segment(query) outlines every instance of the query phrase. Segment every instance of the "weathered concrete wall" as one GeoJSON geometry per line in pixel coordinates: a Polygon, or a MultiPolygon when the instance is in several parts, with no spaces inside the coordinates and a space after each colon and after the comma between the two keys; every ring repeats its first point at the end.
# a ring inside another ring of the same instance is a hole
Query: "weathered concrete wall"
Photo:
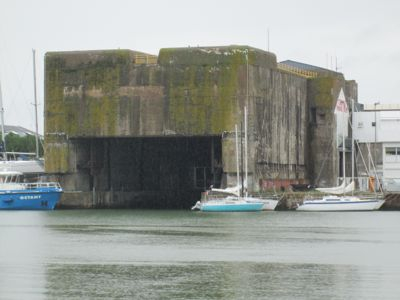
{"type": "Polygon", "coordinates": [[[295,183],[302,183],[308,180],[306,172],[305,159],[307,147],[308,106],[307,99],[307,79],[277,70],[260,68],[253,74],[257,77],[252,81],[253,87],[251,111],[250,125],[253,141],[251,149],[254,149],[254,160],[253,164],[255,172],[254,178],[259,181],[252,184],[255,190],[259,186],[263,189],[273,188],[278,182],[295,183]]]}
{"type": "MultiPolygon", "coordinates": [[[[125,205],[123,199],[140,195],[145,191],[150,195],[160,187],[161,195],[178,193],[165,191],[167,186],[188,187],[183,193],[188,192],[192,176],[187,171],[198,166],[195,157],[186,159],[190,166],[175,168],[180,165],[179,156],[188,155],[165,145],[172,152],[168,154],[153,149],[142,149],[139,141],[131,141],[129,146],[118,147],[121,138],[202,137],[221,137],[222,158],[211,155],[202,157],[207,161],[204,167],[213,169],[215,164],[222,164],[224,184],[234,184],[236,169],[235,142],[233,136],[235,125],[241,125],[244,107],[248,108],[249,130],[249,186],[251,190],[270,188],[276,180],[288,183],[319,183],[332,185],[338,174],[338,156],[336,152],[335,126],[333,110],[340,87],[345,87],[346,94],[356,97],[357,90],[355,82],[345,82],[342,75],[332,72],[326,72],[310,79],[278,69],[275,55],[264,51],[245,46],[222,47],[161,49],[158,58],[136,51],[120,50],[46,53],[45,62],[45,129],[46,171],[63,174],[63,185],[70,190],[81,191],[89,195],[92,190],[98,191],[94,200],[86,199],[86,204],[110,206],[114,202],[121,206],[125,205]],[[169,154],[178,156],[178,161],[173,157],[167,158],[169,154]],[[158,155],[165,156],[163,161],[157,159],[158,155]],[[154,157],[148,157],[151,152],[154,157]]],[[[208,140],[205,151],[213,151],[208,140]]]]}
{"type": "Polygon", "coordinates": [[[127,50],[84,52],[46,53],[46,104],[45,111],[46,119],[45,130],[47,139],[46,169],[51,172],[67,172],[69,168],[67,160],[68,155],[67,138],[87,137],[155,136],[171,135],[217,135],[232,128],[240,120],[239,105],[243,106],[245,85],[243,83],[244,66],[248,63],[266,66],[276,64],[275,56],[266,53],[262,55],[255,51],[248,51],[246,47],[224,47],[204,49],[161,49],[159,59],[159,65],[135,65],[135,57],[139,53],[127,50]]]}
{"type": "Polygon", "coordinates": [[[243,46],[233,46],[229,47],[201,48],[160,49],[159,62],[163,69],[164,77],[163,83],[166,91],[166,102],[168,118],[166,122],[166,128],[180,134],[189,135],[219,135],[225,131],[233,131],[235,123],[239,125],[242,117],[241,110],[245,104],[247,83],[246,78],[247,66],[276,67],[276,59],[274,55],[266,52],[243,46]]]}
{"type": "MultiPolygon", "coordinates": [[[[314,78],[308,80],[308,98],[310,109],[310,120],[309,133],[310,141],[309,146],[308,167],[309,177],[313,179],[313,183],[319,186],[336,186],[339,173],[339,168],[340,156],[337,148],[336,125],[336,119],[334,113],[336,102],[341,88],[343,88],[347,100],[352,99],[357,100],[357,84],[353,81],[345,81],[343,74],[332,72],[320,77],[314,78]]],[[[351,157],[350,153],[346,153],[346,174],[349,175],[351,166],[351,157]]],[[[351,104],[348,100],[348,107],[351,108],[351,104]]],[[[348,133],[352,134],[350,128],[348,133]]]]}
{"type": "Polygon", "coordinates": [[[162,122],[163,112],[163,87],[159,85],[160,79],[160,68],[156,65],[147,65],[137,64],[135,59],[143,53],[125,50],[116,50],[112,51],[95,51],[47,53],[45,60],[45,124],[46,170],[50,172],[68,172],[72,166],[68,162],[69,153],[68,140],[75,137],[96,137],[117,136],[150,135],[160,134],[163,129],[162,122]]]}

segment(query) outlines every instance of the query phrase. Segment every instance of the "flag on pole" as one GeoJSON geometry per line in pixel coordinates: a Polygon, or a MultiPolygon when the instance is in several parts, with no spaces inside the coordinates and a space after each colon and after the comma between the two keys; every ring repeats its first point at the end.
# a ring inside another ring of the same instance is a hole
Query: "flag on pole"
{"type": "Polygon", "coordinates": [[[341,89],[337,100],[334,113],[336,114],[341,113],[346,113],[348,114],[349,112],[345,97],[343,90],[344,89],[341,89]]]}
{"type": "Polygon", "coordinates": [[[337,130],[337,145],[339,146],[342,142],[343,137],[347,137],[348,135],[348,127],[349,111],[348,107],[343,90],[342,88],[341,88],[336,104],[334,112],[335,116],[336,114],[337,130]]]}

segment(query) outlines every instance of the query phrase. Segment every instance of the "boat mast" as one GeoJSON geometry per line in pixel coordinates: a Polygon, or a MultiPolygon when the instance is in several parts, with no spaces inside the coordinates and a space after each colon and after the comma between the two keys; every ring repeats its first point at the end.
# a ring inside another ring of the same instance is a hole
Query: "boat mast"
{"type": "Polygon", "coordinates": [[[3,160],[7,160],[6,148],[5,139],[4,122],[4,110],[2,98],[1,81],[0,83],[0,105],[1,123],[1,132],[2,136],[3,150],[3,160]]]}
{"type": "Polygon", "coordinates": [[[350,99],[352,107],[351,114],[351,122],[350,124],[352,137],[351,154],[351,158],[352,172],[351,176],[352,178],[352,182],[354,182],[354,178],[355,172],[354,167],[354,134],[353,130],[354,114],[354,100],[352,99],[350,99]]]}
{"type": "Polygon", "coordinates": [[[33,68],[34,86],[34,97],[35,115],[35,124],[36,128],[35,135],[36,153],[36,159],[39,159],[39,150],[38,131],[38,115],[37,108],[38,106],[37,101],[37,97],[36,78],[36,72],[35,53],[35,49],[32,49],[33,55],[33,68]]]}
{"type": "Polygon", "coordinates": [[[248,194],[248,167],[247,138],[248,140],[247,131],[247,106],[249,102],[249,56],[248,49],[245,50],[246,60],[246,103],[244,107],[244,111],[245,135],[245,182],[245,195],[247,198],[248,194]]]}
{"type": "Polygon", "coordinates": [[[247,127],[247,109],[245,105],[244,110],[244,127],[245,143],[244,147],[245,163],[245,195],[247,198],[248,194],[248,147],[247,142],[248,144],[247,127]]]}
{"type": "Polygon", "coordinates": [[[240,165],[241,181],[241,187],[240,196],[243,197],[244,195],[244,185],[243,180],[244,182],[243,169],[243,142],[242,138],[243,128],[243,122],[241,122],[240,139],[240,147],[241,149],[240,154],[241,161],[240,165]]]}
{"type": "Polygon", "coordinates": [[[342,159],[343,165],[343,181],[345,184],[346,179],[345,156],[345,126],[347,126],[347,122],[346,125],[343,125],[342,142],[342,151],[343,155],[342,159]]]}
{"type": "Polygon", "coordinates": [[[240,183],[239,166],[239,153],[238,136],[238,127],[236,123],[235,126],[235,136],[236,154],[236,160],[237,182],[237,186],[238,188],[240,183]]]}

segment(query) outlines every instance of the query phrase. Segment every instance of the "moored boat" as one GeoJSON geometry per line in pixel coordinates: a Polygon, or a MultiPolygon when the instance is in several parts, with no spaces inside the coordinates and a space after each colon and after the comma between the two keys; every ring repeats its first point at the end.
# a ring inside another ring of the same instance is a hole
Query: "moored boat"
{"type": "Polygon", "coordinates": [[[384,204],[384,200],[376,197],[366,198],[361,198],[354,196],[344,196],[328,195],[330,196],[325,196],[320,199],[309,200],[305,200],[295,209],[298,211],[367,211],[378,210],[384,204]]]}
{"type": "MultiPolygon", "coordinates": [[[[354,174],[354,137],[351,144],[352,170],[352,181],[346,186],[346,165],[345,158],[346,146],[345,139],[347,135],[349,111],[343,89],[341,89],[337,100],[335,110],[334,112],[337,118],[338,136],[341,135],[342,160],[342,166],[343,178],[340,186],[324,188],[316,188],[316,190],[326,194],[317,199],[304,199],[303,203],[299,204],[296,209],[298,211],[367,211],[378,210],[384,204],[385,200],[379,197],[377,192],[374,196],[366,196],[362,195],[358,196],[353,195],[355,189],[354,174]],[[351,196],[345,194],[347,193],[352,193],[351,196]],[[342,130],[338,130],[340,126],[342,130]]],[[[352,101],[353,106],[352,113],[354,110],[354,101],[352,101]]]]}
{"type": "Polygon", "coordinates": [[[8,171],[2,171],[0,174],[0,210],[53,210],[58,202],[63,191],[58,182],[32,182],[31,183],[19,182],[22,175],[22,172],[8,171]]]}
{"type": "Polygon", "coordinates": [[[280,200],[276,197],[275,196],[271,197],[258,197],[248,196],[244,198],[247,202],[255,202],[260,203],[260,201],[263,205],[261,210],[270,211],[276,210],[275,209],[280,200]]]}
{"type": "Polygon", "coordinates": [[[193,210],[197,210],[209,212],[246,212],[261,211],[263,206],[263,202],[254,202],[232,196],[228,196],[230,197],[216,199],[212,199],[205,201],[198,201],[192,209],[193,210]]]}

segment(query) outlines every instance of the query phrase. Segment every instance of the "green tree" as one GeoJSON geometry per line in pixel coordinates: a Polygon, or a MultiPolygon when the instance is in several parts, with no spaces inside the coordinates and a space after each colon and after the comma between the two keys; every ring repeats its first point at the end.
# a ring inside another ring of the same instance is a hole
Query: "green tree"
{"type": "MultiPolygon", "coordinates": [[[[35,139],[36,139],[34,135],[29,135],[21,136],[17,134],[12,133],[8,133],[5,137],[6,149],[7,152],[29,152],[33,153],[36,152],[36,144],[35,139]]],[[[43,156],[44,151],[43,150],[42,141],[43,140],[39,139],[39,156],[43,156]]],[[[0,137],[1,139],[1,135],[0,133],[0,137]]]]}

